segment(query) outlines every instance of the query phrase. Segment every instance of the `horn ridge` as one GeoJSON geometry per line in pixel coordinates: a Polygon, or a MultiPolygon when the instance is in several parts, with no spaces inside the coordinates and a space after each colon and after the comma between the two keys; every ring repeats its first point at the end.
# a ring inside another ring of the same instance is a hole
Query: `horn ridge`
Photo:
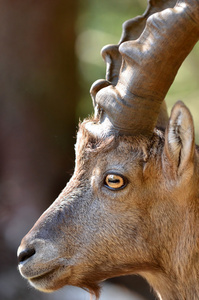
{"type": "MultiPolygon", "coordinates": [[[[145,26],[147,18],[152,14],[166,7],[174,7],[176,0],[148,0],[148,5],[146,10],[142,16],[138,16],[124,22],[123,25],[122,35],[118,44],[116,45],[108,45],[103,47],[101,51],[101,55],[106,63],[106,80],[113,85],[117,84],[119,74],[122,61],[122,58],[119,51],[119,45],[125,41],[134,40],[138,38],[142,32],[145,26]]],[[[90,91],[94,106],[95,107],[96,102],[94,98],[96,94],[96,89],[98,90],[99,84],[98,80],[92,84],[90,91]],[[95,89],[95,83],[97,86],[95,89]]],[[[105,87],[102,84],[101,88],[105,87]]]]}
{"type": "Polygon", "coordinates": [[[98,91],[95,101],[100,109],[101,125],[103,124],[103,120],[109,120],[113,127],[121,134],[142,135],[151,136],[154,128],[156,124],[163,100],[169,88],[172,83],[181,64],[192,49],[199,38],[199,0],[180,0],[174,8],[168,8],[157,13],[152,14],[147,20],[145,29],[137,40],[129,40],[121,43],[119,47],[119,51],[122,57],[122,63],[117,83],[115,86],[111,85],[98,91]]]}

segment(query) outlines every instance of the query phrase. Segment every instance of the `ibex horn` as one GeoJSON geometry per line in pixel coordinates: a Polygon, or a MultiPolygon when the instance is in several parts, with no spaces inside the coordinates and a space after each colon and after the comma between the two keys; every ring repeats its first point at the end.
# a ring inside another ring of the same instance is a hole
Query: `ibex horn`
{"type": "MultiPolygon", "coordinates": [[[[145,27],[147,18],[154,13],[162,10],[169,7],[174,7],[176,0],[148,0],[148,6],[146,10],[142,16],[138,16],[125,22],[124,21],[122,35],[118,45],[108,45],[104,47],[101,52],[102,56],[106,63],[106,80],[103,79],[95,81],[91,87],[90,91],[96,115],[98,115],[98,107],[95,100],[96,95],[99,90],[109,85],[116,85],[117,83],[122,61],[122,57],[119,51],[119,45],[125,41],[134,40],[138,38],[141,34],[145,27]]],[[[163,100],[157,122],[157,127],[162,129],[166,129],[165,128],[168,122],[168,116],[166,104],[164,100],[163,100]]]]}
{"type": "MultiPolygon", "coordinates": [[[[94,102],[98,110],[99,121],[93,126],[88,125],[89,129],[97,134],[108,134],[117,132],[118,134],[151,136],[159,115],[161,106],[169,88],[173,81],[180,66],[199,38],[199,0],[183,0],[178,2],[174,8],[169,8],[157,13],[153,14],[147,19],[146,26],[142,34],[137,40],[123,41],[130,38],[123,36],[120,43],[119,50],[122,57],[122,62],[118,79],[116,75],[119,71],[113,72],[108,71],[108,73],[107,79],[114,82],[101,82],[98,86],[98,92],[93,94],[94,102]],[[97,128],[99,123],[101,129],[97,128]]],[[[166,8],[172,1],[156,1],[157,4],[163,3],[166,8]]],[[[146,18],[147,12],[143,16],[137,18],[146,18]]],[[[163,6],[157,5],[157,9],[163,6]]],[[[151,7],[152,0],[148,6],[151,7]]]]}

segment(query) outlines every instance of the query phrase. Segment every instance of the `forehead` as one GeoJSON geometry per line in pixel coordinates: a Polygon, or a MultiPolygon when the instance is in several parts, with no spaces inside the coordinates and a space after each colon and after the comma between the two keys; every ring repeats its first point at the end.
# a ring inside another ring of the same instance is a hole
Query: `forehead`
{"type": "Polygon", "coordinates": [[[80,126],[77,136],[77,140],[75,148],[76,148],[76,159],[86,162],[90,161],[93,157],[94,160],[99,158],[103,161],[110,160],[117,162],[119,157],[121,161],[122,160],[131,159],[132,161],[136,159],[146,160],[147,154],[148,144],[148,140],[141,138],[121,136],[114,136],[112,135],[108,137],[102,138],[98,138],[92,135],[85,127],[83,122],[80,126]]]}

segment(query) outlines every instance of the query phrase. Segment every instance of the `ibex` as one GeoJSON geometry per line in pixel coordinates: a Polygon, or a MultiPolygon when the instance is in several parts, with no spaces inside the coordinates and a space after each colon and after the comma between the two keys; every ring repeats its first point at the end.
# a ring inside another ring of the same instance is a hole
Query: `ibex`
{"type": "Polygon", "coordinates": [[[109,45],[102,50],[102,54],[107,64],[106,80],[101,80],[94,83],[91,90],[96,116],[81,123],[77,134],[76,151],[76,161],[74,174],[65,188],[56,200],[43,214],[22,241],[18,250],[19,268],[21,275],[25,278],[37,289],[48,292],[56,290],[66,285],[73,285],[88,289],[92,293],[99,297],[99,283],[111,277],[129,274],[138,274],[144,277],[153,288],[159,299],[168,300],[190,300],[199,299],[199,148],[195,146],[193,120],[188,108],[180,101],[173,107],[169,121],[164,100],[180,66],[199,38],[199,0],[181,0],[177,2],[173,0],[150,0],[146,12],[141,16],[125,22],[122,36],[118,45],[109,45]]]}

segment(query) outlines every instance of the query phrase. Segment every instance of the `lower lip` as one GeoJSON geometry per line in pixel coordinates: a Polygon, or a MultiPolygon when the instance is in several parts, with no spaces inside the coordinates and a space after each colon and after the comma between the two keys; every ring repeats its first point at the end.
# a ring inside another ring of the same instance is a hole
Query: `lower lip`
{"type": "Polygon", "coordinates": [[[26,278],[32,282],[39,281],[46,277],[47,276],[52,275],[50,274],[54,273],[55,269],[53,269],[49,271],[40,275],[34,277],[28,278],[26,278]]]}
{"type": "Polygon", "coordinates": [[[48,288],[48,284],[46,285],[47,284],[45,283],[49,283],[49,276],[54,273],[55,269],[54,269],[50,271],[38,276],[30,278],[28,278],[29,283],[35,288],[38,290],[42,291],[43,292],[52,292],[55,291],[51,288],[48,288]]]}
{"type": "Polygon", "coordinates": [[[19,271],[24,278],[30,281],[36,280],[40,280],[44,278],[44,277],[49,275],[55,271],[55,268],[52,269],[44,272],[39,273],[41,274],[36,274],[32,276],[31,274],[29,275],[28,273],[27,275],[26,268],[24,268],[24,264],[22,262],[18,267],[19,271]]]}

